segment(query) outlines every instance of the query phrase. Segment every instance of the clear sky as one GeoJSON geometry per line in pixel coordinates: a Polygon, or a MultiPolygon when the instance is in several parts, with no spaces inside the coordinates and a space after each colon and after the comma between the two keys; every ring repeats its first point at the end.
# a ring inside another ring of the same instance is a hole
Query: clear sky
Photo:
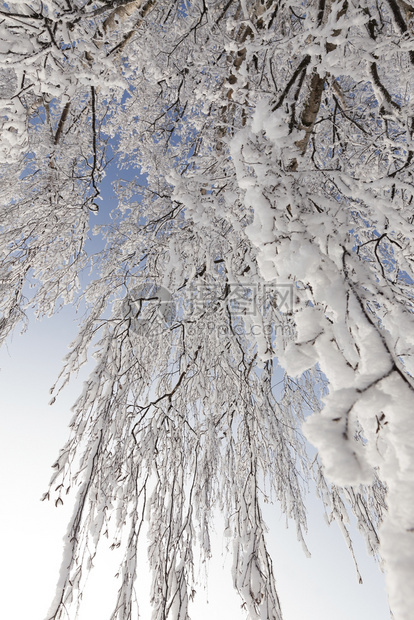
{"type": "MultiPolygon", "coordinates": [[[[62,540],[69,517],[69,506],[56,507],[50,502],[39,502],[52,472],[51,466],[66,438],[70,411],[84,376],[59,397],[53,406],[48,406],[49,389],[55,380],[68,344],[76,332],[73,310],[66,307],[58,316],[39,322],[32,321],[28,332],[21,336],[17,333],[0,352],[0,418],[1,425],[0,448],[1,527],[2,535],[1,564],[3,569],[0,605],[0,617],[9,620],[43,620],[54,594],[62,550],[62,540]]],[[[374,561],[368,557],[362,540],[355,546],[364,585],[358,585],[352,559],[337,527],[325,525],[320,504],[311,504],[311,534],[307,540],[313,557],[307,560],[296,538],[294,527],[286,530],[278,508],[267,506],[265,515],[270,529],[269,540],[285,620],[389,620],[383,577],[374,561]]],[[[219,524],[214,544],[219,556],[225,554],[210,565],[208,595],[199,587],[192,616],[194,620],[245,619],[240,600],[233,592],[230,575],[231,558],[226,557],[219,524]]],[[[112,553],[104,551],[97,559],[96,575],[91,577],[80,620],[105,620],[109,619],[116,583],[113,578],[116,568],[112,553]]],[[[143,547],[138,581],[142,620],[151,620],[145,594],[149,579],[143,547]]]]}

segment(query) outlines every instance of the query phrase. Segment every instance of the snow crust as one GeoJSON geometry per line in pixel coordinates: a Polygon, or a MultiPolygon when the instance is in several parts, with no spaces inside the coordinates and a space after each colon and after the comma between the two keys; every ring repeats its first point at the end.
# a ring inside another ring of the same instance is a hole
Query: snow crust
{"type": "MultiPolygon", "coordinates": [[[[306,203],[298,193],[295,175],[276,176],[264,157],[256,166],[250,166],[251,179],[246,179],[246,168],[242,164],[242,153],[258,134],[266,136],[274,159],[281,158],[288,166],[293,143],[301,137],[290,132],[283,111],[273,111],[267,101],[260,101],[256,107],[249,136],[246,130],[235,137],[231,142],[232,155],[237,163],[246,205],[253,211],[253,221],[245,231],[256,250],[260,274],[266,281],[295,282],[298,302],[294,310],[296,339],[277,349],[279,363],[293,377],[318,364],[329,381],[329,394],[323,398],[323,411],[310,416],[304,425],[306,437],[318,448],[328,480],[342,486],[372,484],[376,472],[388,488],[388,511],[380,528],[380,552],[385,564],[391,609],[397,620],[410,620],[414,606],[414,461],[414,399],[413,382],[393,350],[392,342],[405,342],[409,347],[414,332],[413,317],[394,303],[392,314],[381,314],[387,329],[378,327],[367,309],[369,296],[378,286],[369,269],[351,249],[343,247],[343,239],[349,238],[347,219],[339,208],[335,221],[324,213],[333,208],[334,203],[316,194],[312,198],[325,211],[306,214],[306,203]],[[271,186],[274,198],[271,204],[259,194],[271,186]]],[[[377,205],[380,219],[385,211],[390,218],[390,208],[380,198],[377,205]]],[[[368,192],[361,187],[361,196],[368,200],[368,192]]],[[[385,304],[389,303],[382,293],[385,304]]]]}

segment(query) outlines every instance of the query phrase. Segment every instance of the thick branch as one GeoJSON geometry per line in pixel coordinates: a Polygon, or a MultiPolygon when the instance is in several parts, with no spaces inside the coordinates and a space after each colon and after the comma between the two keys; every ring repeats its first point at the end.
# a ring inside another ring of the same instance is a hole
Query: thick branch
{"type": "Polygon", "coordinates": [[[400,112],[400,105],[393,101],[391,96],[389,92],[380,79],[376,62],[372,62],[370,66],[371,74],[373,78],[375,84],[380,90],[388,104],[392,105],[396,109],[400,112]]]}
{"type": "Polygon", "coordinates": [[[302,113],[300,129],[305,130],[305,136],[300,141],[296,142],[296,145],[299,149],[302,156],[305,152],[311,135],[313,131],[314,126],[320,107],[322,95],[325,83],[325,78],[320,77],[318,73],[314,73],[311,79],[310,93],[302,113]]]}
{"type": "MultiPolygon", "coordinates": [[[[402,15],[399,4],[397,0],[387,0],[392,12],[394,19],[400,30],[404,34],[408,29],[407,25],[402,15]]],[[[414,65],[414,50],[409,51],[410,62],[414,65]]],[[[405,9],[407,10],[407,5],[404,3],[402,3],[405,9]]]]}
{"type": "Polygon", "coordinates": [[[310,55],[306,55],[302,60],[296,69],[288,83],[285,88],[278,101],[272,109],[273,112],[280,108],[293,85],[298,78],[310,63],[311,57],[310,55]]]}
{"type": "Polygon", "coordinates": [[[56,145],[58,144],[61,137],[64,125],[67,119],[70,107],[70,101],[68,101],[65,105],[62,112],[61,117],[59,121],[54,140],[54,144],[56,145]]]}

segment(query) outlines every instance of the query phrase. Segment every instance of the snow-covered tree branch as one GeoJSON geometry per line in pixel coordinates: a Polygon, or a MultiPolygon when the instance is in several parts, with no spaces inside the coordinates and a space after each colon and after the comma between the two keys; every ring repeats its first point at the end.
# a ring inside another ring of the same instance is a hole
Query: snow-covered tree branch
{"type": "Polygon", "coordinates": [[[57,593],[47,620],[69,617],[78,602],[100,538],[106,533],[125,550],[112,620],[134,618],[133,593],[139,541],[145,521],[150,522],[148,556],[153,574],[153,620],[189,619],[195,590],[194,553],[210,558],[210,529],[216,507],[221,509],[234,555],[233,581],[250,619],[281,620],[284,601],[279,601],[261,508],[262,500],[278,500],[305,547],[307,483],[313,480],[322,501],[353,547],[346,525],[346,510],[353,510],[370,552],[381,559],[387,575],[391,609],[396,620],[408,620],[413,609],[414,537],[413,499],[414,435],[413,297],[414,7],[404,0],[323,0],[285,1],[281,0],[172,2],[165,0],[106,2],[67,0],[8,2],[0,12],[1,312],[1,342],[33,309],[38,316],[51,315],[67,302],[85,305],[84,319],[53,390],[53,400],[94,349],[96,365],[74,407],[70,437],[56,461],[48,497],[61,503],[69,487],[78,489],[75,509],[69,528],[57,593]],[[96,221],[106,248],[88,256],[85,245],[95,223],[105,175],[116,170],[117,209],[96,221]],[[80,286],[79,275],[89,273],[87,287],[80,286]]]}

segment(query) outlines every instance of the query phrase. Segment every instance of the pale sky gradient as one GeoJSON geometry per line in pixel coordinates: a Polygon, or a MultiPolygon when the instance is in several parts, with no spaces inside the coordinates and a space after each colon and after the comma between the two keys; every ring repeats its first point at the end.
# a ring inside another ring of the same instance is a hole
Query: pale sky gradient
{"type": "MultiPolygon", "coordinates": [[[[52,464],[66,438],[71,406],[79,390],[80,384],[69,387],[51,408],[47,403],[50,399],[49,390],[56,378],[68,344],[77,331],[72,308],[65,308],[60,314],[50,319],[31,323],[28,333],[21,336],[17,333],[0,352],[0,405],[1,427],[0,446],[1,530],[3,534],[1,556],[2,573],[1,584],[0,617],[9,620],[44,620],[54,593],[62,550],[62,540],[69,517],[68,506],[55,508],[53,503],[39,501],[48,484],[52,464]]],[[[311,504],[311,532],[308,543],[313,558],[306,559],[296,538],[294,527],[287,530],[277,507],[266,507],[266,519],[270,528],[269,540],[285,620],[389,620],[383,577],[373,560],[367,556],[363,541],[355,547],[365,585],[357,584],[353,562],[338,528],[324,524],[321,505],[311,504]]],[[[214,544],[220,558],[210,565],[208,596],[199,587],[192,620],[245,620],[240,599],[233,593],[230,575],[231,560],[226,554],[218,524],[214,544]]],[[[95,575],[91,577],[80,620],[107,620],[112,610],[116,565],[112,563],[113,554],[103,550],[95,575]]],[[[143,548],[139,579],[140,589],[145,592],[149,577],[143,548]]],[[[141,619],[148,620],[152,617],[144,596],[141,592],[141,619]]]]}

